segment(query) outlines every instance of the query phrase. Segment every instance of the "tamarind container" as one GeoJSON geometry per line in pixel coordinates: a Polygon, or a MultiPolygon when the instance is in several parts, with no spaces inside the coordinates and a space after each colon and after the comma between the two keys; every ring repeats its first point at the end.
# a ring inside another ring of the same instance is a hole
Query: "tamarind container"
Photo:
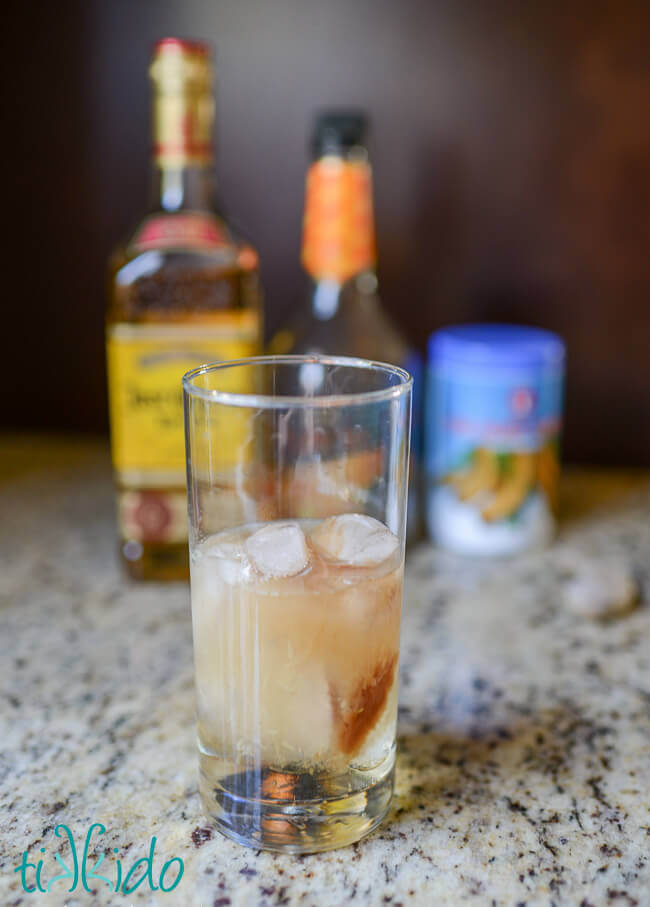
{"type": "Polygon", "coordinates": [[[468,324],[447,327],[436,332],[429,338],[425,434],[426,505],[429,536],[440,547],[463,555],[511,555],[545,546],[553,538],[556,528],[560,466],[560,445],[566,353],[565,344],[559,336],[541,328],[496,324],[468,324]]]}

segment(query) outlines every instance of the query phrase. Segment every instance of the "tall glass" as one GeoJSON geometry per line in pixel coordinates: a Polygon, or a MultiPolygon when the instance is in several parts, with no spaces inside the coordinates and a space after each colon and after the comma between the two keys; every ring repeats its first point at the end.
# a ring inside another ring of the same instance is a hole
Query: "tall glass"
{"type": "Polygon", "coordinates": [[[312,356],[269,356],[203,366],[184,376],[192,603],[202,805],[224,834],[252,847],[295,853],[321,851],[356,841],[377,826],[389,808],[393,787],[412,378],[400,368],[359,359],[312,356]]]}

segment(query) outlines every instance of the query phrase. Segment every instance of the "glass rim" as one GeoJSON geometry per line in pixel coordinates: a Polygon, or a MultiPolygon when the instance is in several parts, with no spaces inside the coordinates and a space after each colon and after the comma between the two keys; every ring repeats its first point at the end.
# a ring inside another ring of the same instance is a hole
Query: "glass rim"
{"type": "Polygon", "coordinates": [[[339,407],[387,401],[401,397],[411,390],[413,382],[411,374],[401,367],[378,361],[356,357],[334,356],[315,354],[263,355],[203,364],[185,373],[182,379],[183,392],[189,397],[198,397],[206,401],[239,407],[274,409],[292,407],[315,408],[339,407]],[[311,396],[253,393],[237,393],[210,388],[202,388],[193,383],[198,376],[240,366],[263,365],[296,365],[314,363],[329,366],[344,366],[360,370],[373,371],[396,376],[400,379],[400,383],[384,388],[369,391],[311,396]]]}

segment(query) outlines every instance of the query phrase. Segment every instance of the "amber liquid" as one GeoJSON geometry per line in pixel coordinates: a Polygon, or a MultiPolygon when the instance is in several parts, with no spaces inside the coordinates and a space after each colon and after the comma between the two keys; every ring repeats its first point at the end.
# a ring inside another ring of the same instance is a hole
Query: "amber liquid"
{"type": "Polygon", "coordinates": [[[283,520],[272,523],[259,523],[221,532],[195,547],[192,556],[192,597],[201,793],[204,808],[224,833],[245,844],[294,853],[320,851],[344,845],[368,833],[384,816],[392,793],[398,689],[398,670],[403,561],[399,550],[373,566],[353,566],[331,562],[312,546],[321,521],[298,520],[306,539],[309,564],[296,575],[278,578],[266,576],[250,566],[243,551],[246,540],[262,527],[282,526],[283,520]]]}
{"type": "MultiPolygon", "coordinates": [[[[257,270],[249,265],[255,256],[251,249],[235,240],[227,225],[219,218],[219,228],[227,240],[222,247],[211,249],[189,247],[157,250],[149,245],[143,252],[132,242],[117,250],[110,263],[107,329],[116,324],[182,326],[207,327],[217,324],[224,312],[254,311],[261,329],[257,270]],[[156,257],[156,268],[151,267],[152,251],[156,257]]],[[[126,571],[132,578],[140,580],[187,580],[189,576],[189,560],[186,536],[172,541],[144,537],[132,538],[120,526],[119,535],[120,558],[126,571]]],[[[128,483],[116,472],[117,497],[131,491],[174,497],[177,512],[184,504],[186,492],[182,474],[170,482],[161,481],[143,470],[141,483],[130,477],[128,483]]],[[[164,218],[166,212],[156,212],[154,216],[164,218]]],[[[182,413],[179,409],[179,426],[182,425],[182,413]]],[[[179,338],[179,350],[183,341],[179,338]]]]}

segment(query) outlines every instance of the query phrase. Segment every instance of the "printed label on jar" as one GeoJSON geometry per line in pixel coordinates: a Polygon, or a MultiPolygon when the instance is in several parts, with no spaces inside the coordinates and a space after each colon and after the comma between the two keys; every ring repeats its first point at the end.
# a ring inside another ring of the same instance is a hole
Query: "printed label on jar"
{"type": "Polygon", "coordinates": [[[545,542],[552,535],[557,504],[559,471],[559,441],[562,393],[562,375],[553,371],[541,377],[524,370],[513,370],[504,376],[440,367],[430,371],[427,428],[427,473],[433,481],[429,497],[429,519],[434,535],[445,547],[478,553],[513,550],[545,542]]]}
{"type": "MultiPolygon", "coordinates": [[[[122,323],[109,326],[107,348],[112,459],[123,485],[134,487],[160,487],[185,484],[185,456],[182,379],[184,373],[205,363],[246,357],[258,353],[259,321],[255,312],[224,313],[206,324],[146,325],[122,323]]],[[[219,436],[214,455],[223,469],[233,465],[244,440],[246,427],[240,414],[235,410],[225,413],[214,429],[219,436]]],[[[247,391],[245,371],[234,370],[232,374],[224,376],[223,390],[247,391]]]]}

